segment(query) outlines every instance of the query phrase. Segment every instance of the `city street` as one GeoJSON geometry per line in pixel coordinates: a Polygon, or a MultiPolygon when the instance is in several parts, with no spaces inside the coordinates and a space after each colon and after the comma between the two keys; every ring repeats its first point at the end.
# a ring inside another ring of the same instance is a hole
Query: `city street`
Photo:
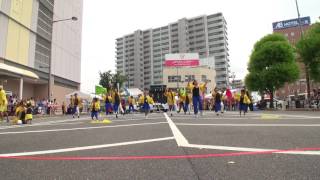
{"type": "Polygon", "coordinates": [[[320,130],[320,120],[318,112],[297,112],[265,113],[261,112],[250,113],[245,117],[241,117],[235,112],[228,112],[218,117],[212,112],[206,112],[203,117],[196,119],[193,115],[175,114],[172,118],[162,113],[153,113],[146,120],[142,114],[125,115],[119,118],[109,117],[112,123],[108,124],[91,123],[88,117],[77,119],[57,117],[46,120],[35,120],[32,125],[24,126],[0,126],[0,155],[1,179],[185,179],[308,179],[317,179],[320,175],[320,130]]]}

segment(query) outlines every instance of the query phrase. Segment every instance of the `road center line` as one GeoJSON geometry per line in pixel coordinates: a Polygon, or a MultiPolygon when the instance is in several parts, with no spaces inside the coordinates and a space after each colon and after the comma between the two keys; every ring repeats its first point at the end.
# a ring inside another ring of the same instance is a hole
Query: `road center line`
{"type": "Polygon", "coordinates": [[[165,112],[164,115],[165,116],[168,123],[173,134],[175,139],[178,146],[182,146],[182,147],[190,145],[189,144],[187,140],[180,131],[177,127],[165,112]]]}
{"type": "Polygon", "coordinates": [[[106,148],[110,147],[114,147],[130,145],[147,143],[152,142],[156,142],[163,141],[172,140],[175,138],[173,137],[166,137],[164,138],[160,138],[143,140],[133,141],[117,143],[110,144],[106,144],[89,146],[78,147],[61,149],[50,150],[38,151],[30,152],[14,153],[4,154],[0,154],[0,159],[4,157],[10,157],[25,156],[38,155],[49,154],[60,153],[78,151],[88,150],[106,148]]]}
{"type": "Polygon", "coordinates": [[[37,133],[52,132],[68,131],[85,130],[99,129],[108,128],[126,127],[139,126],[154,125],[161,124],[165,124],[168,122],[159,122],[155,123],[147,123],[133,124],[119,125],[111,126],[107,126],[89,127],[76,128],[62,129],[56,129],[42,130],[24,131],[6,132],[1,132],[0,135],[17,134],[37,133]]]}

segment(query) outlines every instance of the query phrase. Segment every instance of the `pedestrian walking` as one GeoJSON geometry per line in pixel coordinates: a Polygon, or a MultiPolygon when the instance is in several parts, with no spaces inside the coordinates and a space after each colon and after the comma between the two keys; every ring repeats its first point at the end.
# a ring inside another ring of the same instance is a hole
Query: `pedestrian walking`
{"type": "Polygon", "coordinates": [[[164,94],[164,95],[167,99],[167,103],[169,107],[170,116],[173,116],[172,111],[174,110],[175,102],[176,104],[175,97],[175,93],[171,90],[173,89],[169,89],[167,88],[164,94]]]}

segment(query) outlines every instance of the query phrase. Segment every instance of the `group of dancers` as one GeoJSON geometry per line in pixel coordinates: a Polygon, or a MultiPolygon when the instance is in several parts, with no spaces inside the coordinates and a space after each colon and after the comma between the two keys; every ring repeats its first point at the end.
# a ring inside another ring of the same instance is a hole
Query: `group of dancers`
{"type": "MultiPolygon", "coordinates": [[[[207,87],[207,82],[202,83],[198,83],[197,79],[192,81],[188,83],[185,91],[181,92],[176,92],[171,89],[166,89],[164,93],[167,102],[168,108],[168,114],[173,117],[173,112],[176,111],[179,113],[183,110],[185,114],[190,113],[192,107],[196,118],[203,115],[203,104],[207,87]],[[176,97],[178,97],[178,106],[177,102],[176,97]]],[[[125,115],[127,112],[131,113],[136,111],[135,106],[138,106],[142,112],[144,112],[146,119],[151,109],[151,105],[154,105],[154,101],[148,90],[144,90],[143,94],[139,95],[136,104],[136,99],[131,96],[126,101],[123,97],[122,99],[119,92],[117,89],[113,89],[104,95],[103,99],[105,104],[105,109],[106,115],[115,114],[117,119],[119,114],[125,115]],[[129,107],[128,112],[126,108],[127,104],[129,107]]],[[[215,111],[218,117],[223,111],[223,98],[231,98],[230,92],[227,92],[224,96],[216,87],[212,93],[212,97],[215,111]]],[[[245,90],[243,89],[240,94],[233,97],[239,104],[240,116],[246,114],[248,107],[251,102],[245,90]]],[[[98,119],[97,115],[100,110],[100,105],[99,100],[95,98],[91,104],[91,114],[92,120],[95,116],[97,120],[98,119]]]]}

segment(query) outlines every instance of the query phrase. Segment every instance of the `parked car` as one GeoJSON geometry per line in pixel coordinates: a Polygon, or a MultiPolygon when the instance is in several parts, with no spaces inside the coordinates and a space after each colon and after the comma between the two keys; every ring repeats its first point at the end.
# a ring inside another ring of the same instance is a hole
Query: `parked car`
{"type": "MultiPolygon", "coordinates": [[[[256,105],[259,109],[263,109],[270,108],[270,99],[263,99],[265,100],[260,100],[256,105]]],[[[273,105],[274,109],[283,109],[281,108],[285,107],[285,102],[282,100],[277,99],[273,99],[273,105]]]]}

